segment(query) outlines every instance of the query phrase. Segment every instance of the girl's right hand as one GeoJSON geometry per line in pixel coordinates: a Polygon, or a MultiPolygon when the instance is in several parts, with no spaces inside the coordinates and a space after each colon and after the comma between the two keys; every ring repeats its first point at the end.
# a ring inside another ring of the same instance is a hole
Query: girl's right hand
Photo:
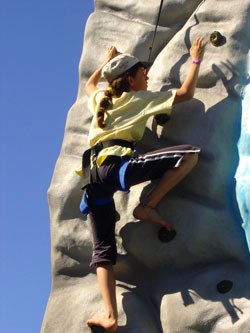
{"type": "Polygon", "coordinates": [[[118,52],[115,46],[109,46],[111,47],[107,47],[105,53],[104,59],[104,63],[107,63],[112,59],[122,53],[118,52]]]}
{"type": "Polygon", "coordinates": [[[202,43],[205,37],[198,37],[193,43],[191,48],[190,49],[190,55],[193,61],[194,60],[198,60],[202,61],[204,54],[205,48],[208,43],[207,41],[203,46],[202,43]]]}

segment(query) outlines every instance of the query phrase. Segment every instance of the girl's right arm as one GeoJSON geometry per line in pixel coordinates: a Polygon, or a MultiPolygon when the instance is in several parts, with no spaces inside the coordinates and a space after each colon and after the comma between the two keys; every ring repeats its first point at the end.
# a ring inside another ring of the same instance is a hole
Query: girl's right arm
{"type": "Polygon", "coordinates": [[[97,86],[97,85],[101,78],[101,73],[103,68],[109,61],[115,57],[120,54],[114,46],[111,46],[106,49],[104,61],[102,65],[92,74],[85,85],[84,90],[88,97],[90,97],[93,92],[98,89],[97,86]]]}

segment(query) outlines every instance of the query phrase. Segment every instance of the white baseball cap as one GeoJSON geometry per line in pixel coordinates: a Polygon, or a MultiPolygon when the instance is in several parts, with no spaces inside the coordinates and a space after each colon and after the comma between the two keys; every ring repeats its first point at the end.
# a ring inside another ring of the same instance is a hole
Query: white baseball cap
{"type": "Polygon", "coordinates": [[[143,62],[141,61],[137,58],[132,55],[124,53],[119,55],[112,59],[103,67],[102,71],[102,75],[106,80],[111,81],[117,78],[138,63],[141,64],[141,67],[147,68],[151,66],[153,64],[150,62],[143,62]]]}

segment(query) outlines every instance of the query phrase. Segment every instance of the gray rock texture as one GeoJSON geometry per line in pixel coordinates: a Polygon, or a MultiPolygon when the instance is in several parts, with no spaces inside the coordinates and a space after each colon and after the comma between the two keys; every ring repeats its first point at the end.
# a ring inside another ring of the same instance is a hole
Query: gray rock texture
{"type": "MultiPolygon", "coordinates": [[[[175,106],[170,120],[163,126],[159,126],[152,118],[149,122],[144,137],[138,147],[140,153],[163,147],[186,143],[201,147],[199,163],[189,176],[165,197],[159,205],[159,211],[177,229],[177,236],[170,243],[163,243],[158,238],[159,227],[146,221],[135,221],[132,212],[141,195],[150,189],[153,183],[146,183],[133,187],[130,194],[116,193],[115,198],[118,216],[116,231],[118,250],[118,261],[115,267],[119,313],[119,333],[187,333],[191,332],[212,333],[250,333],[250,270],[249,251],[236,198],[234,177],[239,159],[237,145],[240,132],[242,86],[246,77],[249,54],[250,34],[250,0],[182,0],[165,0],[163,6],[152,55],[154,63],[149,73],[149,90],[159,90],[179,87],[189,70],[190,60],[188,51],[193,40],[201,35],[208,39],[213,31],[217,30],[225,37],[223,45],[218,47],[208,44],[202,67],[194,100],[175,106]],[[218,292],[217,285],[225,279],[233,282],[232,289],[225,293],[218,292]]],[[[77,100],[68,113],[65,135],[48,194],[51,222],[52,288],[41,331],[43,333],[72,333],[89,332],[85,322],[91,316],[102,313],[104,309],[94,269],[89,267],[92,251],[91,234],[89,221],[84,221],[79,209],[81,198],[81,178],[74,173],[81,163],[82,152],[87,148],[87,140],[91,114],[87,107],[87,97],[82,90],[87,79],[102,62],[105,48],[115,44],[119,51],[132,53],[143,60],[147,59],[155,27],[160,1],[152,0],[95,0],[95,13],[90,16],[86,26],[83,50],[79,67],[80,82],[77,100]]],[[[100,87],[107,84],[101,81],[100,87]]]]}

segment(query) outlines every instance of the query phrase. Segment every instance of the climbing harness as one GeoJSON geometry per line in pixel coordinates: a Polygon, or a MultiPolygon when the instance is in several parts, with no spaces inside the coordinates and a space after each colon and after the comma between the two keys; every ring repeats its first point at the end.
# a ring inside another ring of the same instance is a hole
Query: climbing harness
{"type": "Polygon", "coordinates": [[[102,149],[110,147],[116,145],[124,147],[131,148],[133,151],[135,146],[133,142],[125,141],[127,140],[115,139],[111,139],[113,140],[109,140],[102,142],[98,142],[97,144],[90,148],[85,151],[84,152],[82,158],[82,169],[83,187],[82,189],[86,188],[92,182],[98,182],[97,164],[96,163],[98,155],[102,149]]]}
{"type": "MultiPolygon", "coordinates": [[[[89,197],[88,191],[93,183],[101,183],[99,178],[98,173],[97,161],[98,155],[102,149],[110,147],[116,145],[124,147],[130,148],[134,151],[135,143],[124,140],[118,139],[113,139],[102,142],[99,142],[95,145],[84,152],[82,158],[82,173],[83,185],[82,189],[84,190],[83,196],[80,205],[80,211],[84,214],[85,218],[90,211],[88,203],[91,202],[91,204],[99,206],[108,204],[113,200],[113,196],[110,196],[102,198],[97,198],[89,197]]],[[[128,165],[128,161],[123,160],[120,167],[118,177],[120,185],[117,189],[118,190],[129,192],[125,185],[125,175],[126,169],[128,165]]]]}

